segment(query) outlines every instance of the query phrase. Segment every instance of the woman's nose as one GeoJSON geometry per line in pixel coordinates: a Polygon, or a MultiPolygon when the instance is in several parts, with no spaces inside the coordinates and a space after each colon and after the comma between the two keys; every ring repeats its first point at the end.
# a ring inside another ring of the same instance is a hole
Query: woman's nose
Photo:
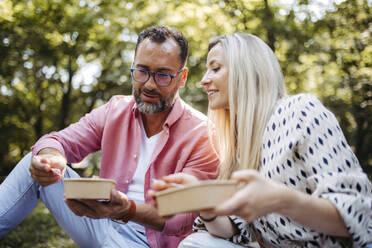
{"type": "Polygon", "coordinates": [[[210,78],[208,74],[209,73],[205,73],[201,81],[200,80],[200,85],[205,87],[205,86],[211,82],[210,78]]]}

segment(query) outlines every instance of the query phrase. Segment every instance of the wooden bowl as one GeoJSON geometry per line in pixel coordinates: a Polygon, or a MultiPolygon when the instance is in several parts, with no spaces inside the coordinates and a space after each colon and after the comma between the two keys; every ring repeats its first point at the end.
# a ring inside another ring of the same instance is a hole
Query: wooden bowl
{"type": "Polygon", "coordinates": [[[116,182],[114,180],[108,179],[84,178],[74,178],[68,179],[64,179],[65,198],[70,199],[102,199],[106,200],[110,199],[110,194],[111,190],[115,187],[116,182]]]}

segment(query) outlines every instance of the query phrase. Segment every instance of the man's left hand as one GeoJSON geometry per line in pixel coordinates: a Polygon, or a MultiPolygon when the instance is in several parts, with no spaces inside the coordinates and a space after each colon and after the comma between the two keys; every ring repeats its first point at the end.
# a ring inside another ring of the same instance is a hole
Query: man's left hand
{"type": "Polygon", "coordinates": [[[110,195],[110,201],[107,202],[88,199],[65,199],[66,204],[67,204],[72,212],[79,216],[86,216],[90,218],[96,219],[105,218],[117,219],[122,218],[129,214],[130,206],[130,202],[125,194],[112,188],[110,195]]]}

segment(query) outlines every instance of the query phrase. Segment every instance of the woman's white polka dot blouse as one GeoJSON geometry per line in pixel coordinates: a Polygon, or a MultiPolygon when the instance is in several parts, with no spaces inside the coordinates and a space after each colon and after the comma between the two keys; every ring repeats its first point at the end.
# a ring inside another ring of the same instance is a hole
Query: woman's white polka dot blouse
{"type": "MultiPolygon", "coordinates": [[[[243,246],[252,241],[253,233],[268,246],[283,247],[363,247],[372,242],[372,186],[368,178],[363,172],[356,157],[347,143],[340,127],[334,115],[325,108],[317,98],[310,94],[298,94],[280,100],[266,128],[263,138],[260,174],[273,180],[283,183],[287,186],[314,196],[328,199],[336,206],[341,215],[352,238],[344,239],[323,234],[297,224],[289,218],[273,213],[259,219],[251,223],[247,223],[242,219],[236,216],[229,216],[240,232],[229,240],[243,246]]],[[[198,217],[194,224],[194,230],[206,229],[203,223],[198,217]]]]}

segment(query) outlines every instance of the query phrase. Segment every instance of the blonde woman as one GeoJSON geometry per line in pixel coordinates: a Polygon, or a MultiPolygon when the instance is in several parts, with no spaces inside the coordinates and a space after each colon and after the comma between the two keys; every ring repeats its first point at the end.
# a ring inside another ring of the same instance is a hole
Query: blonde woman
{"type": "MultiPolygon", "coordinates": [[[[234,34],[222,36],[210,43],[206,66],[207,70],[201,82],[208,94],[209,104],[210,130],[215,130],[215,145],[221,161],[219,179],[231,178],[246,185],[226,202],[208,212],[201,212],[194,224],[195,233],[186,238],[178,247],[227,247],[248,246],[255,241],[262,247],[343,247],[347,246],[362,247],[372,242],[372,190],[371,183],[361,169],[357,159],[348,145],[335,117],[313,95],[307,94],[287,96],[280,66],[272,50],[258,37],[248,34],[234,34]]],[[[185,184],[198,180],[192,176],[184,174],[174,174],[153,183],[154,190],[161,190],[168,187],[168,182],[185,184]]]]}

